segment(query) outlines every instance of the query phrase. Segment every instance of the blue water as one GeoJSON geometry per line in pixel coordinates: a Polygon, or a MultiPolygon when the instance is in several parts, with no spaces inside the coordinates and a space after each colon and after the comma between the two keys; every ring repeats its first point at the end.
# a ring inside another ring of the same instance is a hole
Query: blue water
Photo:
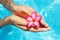
{"type": "MultiPolygon", "coordinates": [[[[44,20],[48,23],[51,28],[51,30],[46,32],[34,32],[24,31],[21,29],[12,24],[8,24],[3,26],[4,27],[0,29],[0,40],[60,40],[60,17],[59,19],[60,15],[60,0],[12,0],[18,5],[25,5],[29,6],[33,8],[39,13],[43,16],[44,20]]],[[[0,18],[3,19],[6,17],[7,17],[13,14],[11,13],[13,12],[11,12],[5,8],[4,8],[2,4],[0,4],[0,18]]]]}

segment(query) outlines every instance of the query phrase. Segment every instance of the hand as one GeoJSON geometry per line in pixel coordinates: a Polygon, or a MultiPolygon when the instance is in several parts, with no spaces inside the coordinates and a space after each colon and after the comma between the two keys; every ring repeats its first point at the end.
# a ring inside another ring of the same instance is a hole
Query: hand
{"type": "MultiPolygon", "coordinates": [[[[26,24],[27,25],[27,22],[26,19],[24,19],[27,16],[27,13],[28,15],[31,15],[31,14],[33,11],[36,11],[32,8],[31,7],[27,7],[27,6],[16,6],[14,7],[14,14],[16,14],[16,15],[13,16],[11,17],[13,20],[12,21],[17,26],[21,28],[22,27],[24,29],[25,28],[27,30],[26,24]],[[22,11],[24,12],[24,14],[21,13],[20,16],[22,15],[23,18],[19,17],[19,16],[16,16],[19,15],[19,13],[17,14],[17,12],[21,12],[22,11]],[[25,14],[25,15],[24,15],[25,14]],[[23,16],[24,16],[24,17],[23,16]]],[[[43,18],[42,18],[40,23],[41,23],[41,26],[42,28],[40,28],[36,30],[34,28],[29,29],[29,31],[46,31],[50,29],[50,27],[48,26],[48,24],[43,20],[43,18]],[[43,25],[43,26],[42,26],[43,25]]],[[[39,15],[39,14],[38,14],[39,15]]]]}

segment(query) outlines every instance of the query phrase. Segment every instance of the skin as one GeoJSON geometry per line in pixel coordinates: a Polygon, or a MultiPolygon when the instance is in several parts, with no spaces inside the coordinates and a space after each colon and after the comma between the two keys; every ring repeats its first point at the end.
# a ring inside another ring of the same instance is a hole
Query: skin
{"type": "MultiPolygon", "coordinates": [[[[11,9],[6,5],[4,5],[8,7],[7,8],[13,12],[14,13],[10,16],[2,20],[0,20],[0,26],[2,26],[9,23],[12,23],[18,27],[24,30],[26,30],[34,32],[43,31],[47,31],[51,29],[48,25],[43,19],[42,17],[40,24],[41,22],[41,28],[38,28],[37,30],[33,28],[27,29],[27,28],[26,24],[27,26],[26,16],[31,15],[32,12],[35,11],[34,9],[28,6],[18,5],[14,5],[12,2],[11,5],[12,3],[11,7],[13,7],[11,9]],[[43,25],[43,26],[42,27],[42,25],[43,25]]],[[[38,13],[38,15],[39,15],[39,14],[38,13]]]]}

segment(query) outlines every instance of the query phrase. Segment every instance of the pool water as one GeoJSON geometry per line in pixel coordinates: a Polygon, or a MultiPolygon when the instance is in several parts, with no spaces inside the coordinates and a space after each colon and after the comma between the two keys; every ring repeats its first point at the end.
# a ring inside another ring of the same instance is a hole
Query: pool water
{"type": "MultiPolygon", "coordinates": [[[[42,32],[34,32],[24,31],[21,29],[12,24],[9,24],[5,25],[1,28],[0,29],[0,40],[60,40],[60,0],[12,0],[18,5],[25,5],[29,6],[33,8],[40,14],[43,16],[44,20],[48,23],[51,28],[51,30],[50,31],[42,32]]],[[[12,15],[12,12],[11,12],[5,8],[4,8],[2,4],[0,4],[0,19],[4,19],[4,18],[9,16],[12,15]]]]}

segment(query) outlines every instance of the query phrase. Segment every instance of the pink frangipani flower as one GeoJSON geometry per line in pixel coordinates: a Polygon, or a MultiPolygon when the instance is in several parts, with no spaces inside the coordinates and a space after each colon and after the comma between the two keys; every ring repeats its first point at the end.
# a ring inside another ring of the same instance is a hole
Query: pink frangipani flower
{"type": "Polygon", "coordinates": [[[43,16],[37,15],[37,13],[36,12],[32,12],[31,16],[27,16],[26,20],[28,21],[27,27],[30,28],[32,26],[34,26],[39,27],[40,25],[40,21],[42,17],[43,16]]]}

